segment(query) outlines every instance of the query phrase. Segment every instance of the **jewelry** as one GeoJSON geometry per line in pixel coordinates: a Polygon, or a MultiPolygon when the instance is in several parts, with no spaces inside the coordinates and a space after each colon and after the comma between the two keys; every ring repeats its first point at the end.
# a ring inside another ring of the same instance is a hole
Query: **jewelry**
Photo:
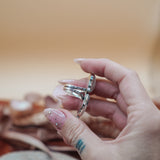
{"type": "Polygon", "coordinates": [[[69,84],[65,84],[64,86],[64,90],[68,95],[73,96],[77,98],[78,98],[83,101],[82,104],[81,108],[77,111],[77,117],[79,118],[85,111],[88,105],[88,104],[90,97],[90,93],[93,92],[94,89],[96,84],[96,78],[94,74],[91,74],[89,80],[87,88],[83,88],[83,87],[76,86],[69,84]]]}
{"type": "Polygon", "coordinates": [[[73,96],[82,100],[84,99],[84,93],[87,91],[86,88],[78,87],[70,84],[66,84],[66,86],[65,84],[63,89],[65,90],[65,93],[66,91],[68,95],[73,96]]]}

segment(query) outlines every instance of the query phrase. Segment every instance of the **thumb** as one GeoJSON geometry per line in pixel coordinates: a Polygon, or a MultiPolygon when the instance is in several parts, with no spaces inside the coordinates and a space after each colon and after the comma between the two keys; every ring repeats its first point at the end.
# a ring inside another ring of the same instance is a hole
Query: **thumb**
{"type": "Polygon", "coordinates": [[[66,143],[73,146],[78,152],[80,155],[82,159],[87,159],[94,156],[93,154],[96,147],[96,154],[97,152],[97,148],[101,148],[96,146],[100,146],[101,141],[102,142],[100,138],[99,138],[87,127],[85,123],[84,123],[79,119],[73,116],[69,111],[62,109],[53,109],[49,108],[44,110],[44,113],[51,123],[57,130],[58,132],[63,138],[66,143]]]}

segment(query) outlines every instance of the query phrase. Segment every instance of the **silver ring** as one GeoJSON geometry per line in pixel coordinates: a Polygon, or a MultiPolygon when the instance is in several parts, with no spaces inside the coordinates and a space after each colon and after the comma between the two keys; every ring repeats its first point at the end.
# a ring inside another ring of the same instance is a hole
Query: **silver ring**
{"type": "Polygon", "coordinates": [[[78,87],[73,85],[68,84],[64,85],[64,88],[63,88],[66,93],[71,96],[73,96],[82,100],[84,99],[84,94],[82,93],[86,92],[86,88],[78,87]]]}
{"type": "Polygon", "coordinates": [[[94,89],[96,84],[96,78],[94,74],[91,74],[89,80],[87,88],[83,88],[83,87],[76,86],[69,84],[65,84],[64,86],[64,90],[68,95],[73,96],[82,100],[83,101],[82,105],[78,111],[77,112],[77,117],[79,118],[85,111],[88,105],[88,104],[90,97],[90,93],[93,92],[94,89]]]}

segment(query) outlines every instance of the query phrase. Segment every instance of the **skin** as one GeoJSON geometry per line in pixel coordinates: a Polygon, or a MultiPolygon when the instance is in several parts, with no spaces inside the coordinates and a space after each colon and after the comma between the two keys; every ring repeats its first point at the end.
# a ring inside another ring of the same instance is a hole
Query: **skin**
{"type": "MultiPolygon", "coordinates": [[[[95,116],[102,116],[111,119],[121,131],[118,137],[113,140],[103,141],[94,134],[81,120],[76,118],[69,112],[67,110],[77,109],[81,104],[81,100],[62,94],[56,95],[61,101],[65,109],[61,110],[65,115],[65,120],[63,126],[57,131],[63,138],[65,142],[75,147],[79,153],[82,160],[151,160],[156,160],[160,159],[160,154],[159,150],[160,146],[160,112],[154,104],[146,92],[138,76],[135,72],[124,67],[114,62],[107,59],[76,59],[75,61],[81,66],[82,70],[88,73],[93,73],[99,76],[104,78],[102,79],[97,79],[96,87],[93,93],[100,98],[93,96],[90,100],[88,105],[87,112],[95,116]],[[115,100],[114,103],[105,99],[110,98],[115,100]]],[[[66,80],[60,82],[63,84],[68,83],[84,87],[87,85],[87,79],[83,79],[79,80],[66,80]]]]}

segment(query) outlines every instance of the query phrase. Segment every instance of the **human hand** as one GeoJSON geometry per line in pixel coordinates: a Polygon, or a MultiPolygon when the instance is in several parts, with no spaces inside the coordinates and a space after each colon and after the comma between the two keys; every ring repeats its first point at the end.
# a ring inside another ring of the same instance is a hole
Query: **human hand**
{"type": "MultiPolygon", "coordinates": [[[[95,86],[94,94],[98,96],[102,97],[102,99],[91,98],[89,102],[87,110],[91,115],[98,116],[102,116],[111,119],[121,131],[118,137],[114,140],[107,141],[103,141],[92,132],[81,120],[74,117],[71,113],[64,109],[46,109],[45,113],[48,118],[58,131],[58,132],[63,138],[65,142],[75,147],[83,160],[145,160],[158,160],[160,156],[159,147],[160,149],[160,113],[147,94],[143,86],[140,81],[138,76],[135,72],[125,68],[118,64],[107,59],[77,59],[76,62],[80,64],[81,68],[88,73],[92,73],[101,77],[105,77],[105,79],[97,79],[96,88],[95,86]],[[108,101],[106,98],[111,98],[115,100],[115,102],[108,101]]],[[[80,100],[70,96],[62,95],[63,91],[56,93],[61,100],[64,108],[72,110],[78,108],[82,102],[80,100]]],[[[66,80],[60,82],[62,83],[68,83],[83,87],[87,85],[87,79],[82,79],[80,80],[71,81],[66,80]]]]}

